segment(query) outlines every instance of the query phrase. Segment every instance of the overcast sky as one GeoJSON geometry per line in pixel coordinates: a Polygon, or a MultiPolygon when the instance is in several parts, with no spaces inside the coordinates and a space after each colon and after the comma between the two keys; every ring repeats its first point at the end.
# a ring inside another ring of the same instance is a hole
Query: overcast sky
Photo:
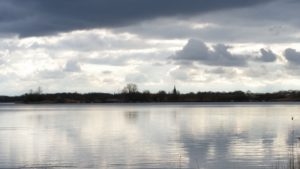
{"type": "Polygon", "coordinates": [[[41,86],[44,92],[48,93],[59,92],[78,92],[82,93],[91,92],[120,92],[126,83],[136,83],[141,91],[148,89],[152,92],[156,92],[160,90],[171,91],[174,85],[183,93],[193,91],[231,91],[238,90],[258,92],[267,92],[293,89],[300,90],[300,1],[296,0],[165,0],[38,0],[0,0],[0,95],[19,95],[41,86]]]}

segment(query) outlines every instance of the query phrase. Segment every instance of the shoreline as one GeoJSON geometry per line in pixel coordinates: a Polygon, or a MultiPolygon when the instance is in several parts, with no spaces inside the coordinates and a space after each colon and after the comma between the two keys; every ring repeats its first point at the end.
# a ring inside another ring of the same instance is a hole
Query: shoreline
{"type": "Polygon", "coordinates": [[[30,103],[22,103],[18,102],[4,103],[0,102],[0,106],[13,105],[205,105],[232,105],[300,105],[300,101],[269,101],[265,102],[259,101],[250,101],[248,102],[109,102],[89,103],[53,103],[49,102],[37,103],[36,102],[30,103]]]}

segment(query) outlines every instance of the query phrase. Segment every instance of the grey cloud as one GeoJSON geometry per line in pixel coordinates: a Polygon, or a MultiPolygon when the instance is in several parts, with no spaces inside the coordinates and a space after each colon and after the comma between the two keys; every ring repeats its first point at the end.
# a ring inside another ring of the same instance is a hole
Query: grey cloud
{"type": "Polygon", "coordinates": [[[172,77],[177,80],[184,81],[188,81],[193,80],[189,78],[191,78],[188,74],[187,72],[188,70],[182,67],[180,67],[170,72],[171,77],[172,77]]]}
{"type": "Polygon", "coordinates": [[[27,15],[28,13],[26,14],[26,8],[25,10],[22,6],[14,4],[12,1],[8,1],[2,0],[0,2],[0,22],[2,23],[6,23],[8,24],[13,20],[17,22],[22,16],[27,15]]]}
{"type": "Polygon", "coordinates": [[[259,58],[257,58],[258,61],[267,62],[273,62],[277,59],[277,55],[272,51],[267,49],[263,49],[263,47],[260,51],[261,55],[260,54],[259,58]]]}
{"type": "Polygon", "coordinates": [[[112,78],[105,78],[101,81],[104,83],[110,83],[108,84],[116,83],[116,80],[112,78]]]}
{"type": "Polygon", "coordinates": [[[144,74],[140,73],[131,73],[133,74],[129,74],[125,77],[125,81],[129,83],[144,83],[148,81],[146,76],[144,74]]]}
{"type": "Polygon", "coordinates": [[[106,70],[107,71],[102,71],[102,74],[107,75],[113,74],[112,73],[112,71],[106,70]]]}
{"type": "Polygon", "coordinates": [[[147,52],[140,50],[136,50],[138,51],[127,52],[129,51],[110,52],[106,53],[106,52],[102,53],[100,52],[93,56],[89,56],[90,52],[82,53],[80,55],[81,61],[89,64],[102,65],[107,65],[118,66],[127,65],[131,63],[129,62],[143,62],[150,63],[154,62],[163,61],[166,59],[166,56],[171,55],[172,51],[167,51],[163,50],[159,51],[151,51],[147,52]]]}
{"type": "Polygon", "coordinates": [[[180,38],[185,39],[192,37],[201,39],[207,42],[236,43],[246,42],[269,43],[284,43],[299,42],[299,29],[300,22],[298,18],[300,14],[299,10],[300,6],[299,2],[292,2],[289,0],[278,0],[257,6],[245,8],[238,8],[230,10],[226,10],[198,15],[182,20],[178,20],[178,18],[164,18],[127,26],[116,29],[120,32],[124,31],[131,32],[147,37],[171,38],[176,39],[180,38]],[[195,29],[194,24],[208,23],[213,25],[199,29],[195,29]],[[277,11],[281,11],[279,16],[277,11]]]}
{"type": "Polygon", "coordinates": [[[298,17],[300,13],[299,14],[299,10],[300,5],[299,1],[285,0],[277,0],[267,4],[258,6],[251,8],[242,8],[234,10],[226,11],[219,13],[215,13],[211,15],[206,15],[201,18],[203,22],[208,21],[212,21],[217,24],[222,26],[211,30],[207,30],[200,35],[204,35],[203,36],[213,40],[224,39],[227,41],[242,42],[255,42],[262,43],[260,42],[271,43],[294,42],[299,42],[299,37],[297,37],[299,30],[298,28],[300,24],[298,17]],[[280,15],[278,15],[278,11],[280,11],[280,15]]]}
{"type": "Polygon", "coordinates": [[[209,69],[205,70],[205,73],[211,74],[215,74],[218,75],[223,78],[232,79],[238,76],[237,70],[231,68],[219,67],[217,68],[209,69]]]}
{"type": "Polygon", "coordinates": [[[209,57],[210,53],[208,46],[203,42],[199,40],[194,39],[190,39],[186,45],[185,45],[181,51],[178,51],[174,57],[174,59],[190,60],[195,61],[193,60],[203,59],[207,59],[205,58],[209,57]]]}
{"type": "Polygon", "coordinates": [[[197,62],[208,65],[215,66],[245,66],[247,65],[246,58],[248,57],[241,55],[235,55],[231,53],[228,51],[229,47],[223,44],[220,44],[213,46],[213,50],[210,50],[208,46],[203,42],[199,40],[194,39],[190,39],[187,44],[183,47],[183,49],[179,51],[173,56],[170,58],[178,61],[189,62],[197,62]]]}
{"type": "Polygon", "coordinates": [[[65,78],[65,73],[61,70],[44,70],[39,72],[38,73],[38,77],[42,78],[43,79],[60,79],[65,78]]]}
{"type": "MultiPolygon", "coordinates": [[[[150,22],[144,22],[139,24],[113,29],[117,32],[129,32],[137,34],[142,37],[160,38],[167,39],[184,39],[192,37],[201,39],[207,42],[220,42],[224,43],[245,42],[271,43],[294,42],[299,42],[299,37],[295,36],[299,31],[297,26],[292,25],[292,23],[280,21],[276,23],[267,20],[261,23],[262,18],[258,18],[253,22],[254,18],[241,17],[240,14],[244,12],[242,11],[233,16],[224,12],[224,15],[211,14],[208,16],[215,16],[204,19],[207,16],[195,17],[184,21],[173,18],[153,20],[150,22]],[[209,23],[210,25],[200,28],[192,27],[198,23],[203,24],[209,23]],[[223,18],[231,18],[231,21],[223,18]],[[222,19],[227,20],[226,24],[222,19]],[[277,25],[284,25],[285,26],[279,26],[277,25]],[[251,21],[251,24],[247,23],[251,21]]],[[[251,12],[256,12],[253,8],[251,12]]]]}
{"type": "Polygon", "coordinates": [[[203,0],[199,1],[193,0],[166,0],[162,1],[158,0],[147,1],[143,0],[84,0],[67,0],[63,1],[59,0],[44,1],[38,0],[28,0],[24,1],[16,0],[11,0],[9,1],[1,1],[0,33],[10,33],[17,34],[21,36],[35,36],[82,29],[86,29],[102,27],[117,27],[139,22],[140,21],[161,17],[176,16],[190,16],[196,14],[227,9],[246,7],[268,2],[273,0],[229,0],[225,1],[213,0],[203,0]]]}
{"type": "Polygon", "coordinates": [[[300,63],[300,52],[296,51],[295,49],[289,48],[285,50],[284,53],[285,56],[289,64],[294,65],[299,65],[300,63]]]}
{"type": "Polygon", "coordinates": [[[174,79],[175,80],[183,82],[201,83],[210,82],[213,80],[214,80],[215,76],[208,75],[208,74],[204,69],[203,71],[203,66],[201,67],[197,67],[195,66],[189,67],[185,65],[180,65],[174,69],[170,71],[169,71],[168,75],[174,79]]]}
{"type": "Polygon", "coordinates": [[[149,44],[148,44],[144,41],[138,38],[131,38],[129,41],[125,34],[110,34],[106,35],[100,34],[96,32],[86,32],[82,33],[74,32],[74,33],[70,35],[60,36],[60,38],[57,38],[55,43],[43,43],[35,42],[32,46],[31,44],[31,48],[45,48],[53,50],[66,50],[85,51],[89,52],[94,51],[108,50],[121,49],[142,49],[149,48],[149,44]]]}
{"type": "MultiPolygon", "coordinates": [[[[214,52],[212,52],[212,58],[217,60],[217,62],[215,61],[215,63],[218,63],[219,65],[228,66],[245,66],[246,64],[246,60],[245,60],[247,56],[241,55],[235,55],[229,52],[228,49],[231,48],[223,44],[219,44],[215,46],[214,47],[214,52]]],[[[213,60],[212,63],[214,63],[214,62],[213,60]]]]}
{"type": "Polygon", "coordinates": [[[258,66],[254,68],[250,68],[244,71],[246,72],[244,72],[248,77],[257,78],[270,78],[270,74],[271,74],[267,67],[263,65],[262,66],[258,66]]]}
{"type": "Polygon", "coordinates": [[[80,72],[81,70],[81,68],[78,62],[74,60],[69,60],[66,64],[64,70],[66,72],[80,72]]]}
{"type": "MultiPolygon", "coordinates": [[[[152,21],[143,22],[134,25],[130,25],[114,29],[115,32],[129,32],[137,34],[140,36],[145,37],[171,39],[179,39],[179,38],[183,39],[187,37],[196,37],[203,34],[201,33],[206,30],[206,28],[211,29],[215,29],[212,27],[216,26],[211,25],[207,26],[204,30],[204,28],[200,29],[195,29],[191,26],[195,23],[202,23],[202,22],[192,18],[179,21],[177,18],[158,18],[160,19],[150,20],[152,21]]],[[[198,18],[200,17],[195,17],[198,18]]]]}
{"type": "Polygon", "coordinates": [[[1,56],[0,54],[0,65],[4,64],[5,62],[5,61],[1,56]]]}
{"type": "Polygon", "coordinates": [[[102,65],[106,65],[119,66],[126,65],[128,61],[129,60],[125,60],[129,58],[125,57],[115,56],[108,55],[110,56],[101,56],[99,55],[98,57],[94,58],[85,58],[81,61],[83,61],[89,64],[102,65]]]}
{"type": "Polygon", "coordinates": [[[258,81],[275,81],[281,78],[285,78],[286,74],[286,70],[284,69],[282,69],[282,67],[278,65],[258,65],[255,67],[251,67],[247,68],[243,73],[245,77],[246,76],[250,78],[255,79],[258,81]]]}

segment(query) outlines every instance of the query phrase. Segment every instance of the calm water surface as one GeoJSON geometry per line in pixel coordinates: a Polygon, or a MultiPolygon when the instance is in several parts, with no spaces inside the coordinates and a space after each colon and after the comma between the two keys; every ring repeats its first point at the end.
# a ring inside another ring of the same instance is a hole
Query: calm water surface
{"type": "Polygon", "coordinates": [[[95,105],[0,105],[0,168],[121,168],[144,168],[161,169],[165,168],[224,169],[239,169],[268,168],[280,161],[285,161],[291,152],[291,144],[295,143],[294,150],[298,151],[297,137],[300,136],[300,105],[291,103],[291,104],[173,104],[139,104],[135,105],[125,104],[95,105]],[[293,115],[294,121],[290,120],[293,115]]]}

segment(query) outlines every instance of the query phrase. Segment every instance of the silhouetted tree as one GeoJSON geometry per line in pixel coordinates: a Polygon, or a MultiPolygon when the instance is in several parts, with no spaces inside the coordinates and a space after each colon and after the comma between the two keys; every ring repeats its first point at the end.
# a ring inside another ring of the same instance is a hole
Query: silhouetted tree
{"type": "Polygon", "coordinates": [[[160,91],[156,94],[157,98],[157,100],[155,101],[162,102],[166,100],[167,93],[164,91],[162,90],[160,91]]]}
{"type": "Polygon", "coordinates": [[[138,88],[136,84],[130,83],[128,84],[123,88],[122,93],[137,93],[138,92],[138,88]]]}
{"type": "Polygon", "coordinates": [[[241,91],[227,92],[204,92],[180,94],[176,87],[168,93],[164,91],[160,91],[152,95],[148,89],[140,93],[136,84],[130,83],[125,86],[121,93],[114,94],[104,93],[89,93],[85,94],[73,93],[67,93],[45,94],[42,93],[42,88],[38,86],[37,90],[30,90],[29,93],[19,96],[14,96],[10,97],[6,96],[0,96],[0,102],[12,102],[35,103],[89,103],[112,102],[167,102],[171,101],[176,102],[176,101],[187,102],[230,102],[253,101],[300,101],[300,91],[290,90],[286,91],[282,91],[271,93],[253,93],[249,91],[245,92],[241,91]]]}
{"type": "Polygon", "coordinates": [[[141,97],[141,101],[145,102],[149,102],[152,101],[151,94],[149,90],[144,90],[142,93],[141,97]]]}
{"type": "Polygon", "coordinates": [[[122,93],[124,97],[125,101],[134,102],[140,101],[139,99],[140,93],[138,92],[138,88],[136,84],[130,83],[128,84],[123,88],[122,93]]]}

